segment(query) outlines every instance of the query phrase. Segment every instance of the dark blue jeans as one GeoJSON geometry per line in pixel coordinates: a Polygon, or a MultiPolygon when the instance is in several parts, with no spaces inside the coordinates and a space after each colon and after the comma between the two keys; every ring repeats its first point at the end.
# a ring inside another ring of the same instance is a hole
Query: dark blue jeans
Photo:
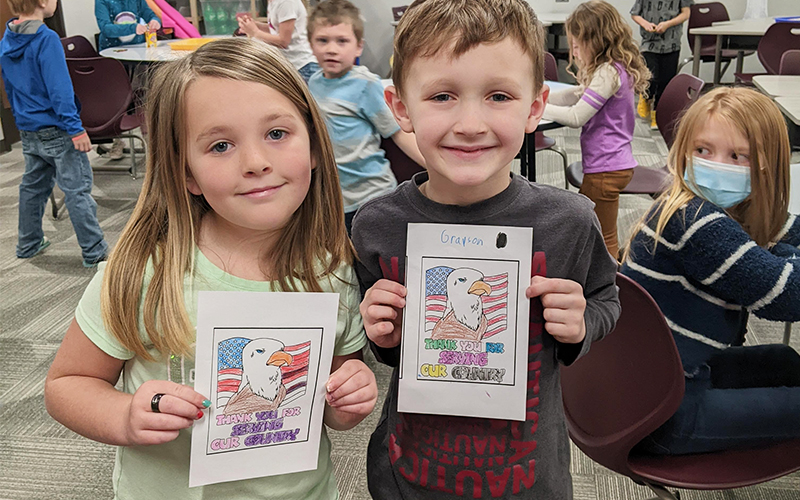
{"type": "Polygon", "coordinates": [[[93,263],[105,256],[108,250],[96,214],[96,204],[91,195],[93,180],[91,167],[86,153],[76,150],[69,135],[64,131],[54,127],[48,127],[35,132],[21,131],[25,169],[19,188],[19,215],[17,257],[26,258],[36,254],[43,239],[42,220],[46,204],[56,182],[65,195],[65,203],[85,262],[93,263]]]}
{"type": "Polygon", "coordinates": [[[779,344],[729,348],[722,351],[708,362],[697,376],[686,379],[684,400],[675,415],[650,436],[641,442],[637,449],[648,453],[680,455],[761,446],[780,441],[800,438],[800,355],[791,347],[779,344]]]}

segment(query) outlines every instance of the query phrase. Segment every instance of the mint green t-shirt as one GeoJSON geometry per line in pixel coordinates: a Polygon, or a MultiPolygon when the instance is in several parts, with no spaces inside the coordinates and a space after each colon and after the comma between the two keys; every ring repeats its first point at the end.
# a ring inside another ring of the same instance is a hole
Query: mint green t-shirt
{"type": "MultiPolygon", "coordinates": [[[[174,441],[160,445],[117,448],[113,480],[115,499],[168,499],[172,500],[243,499],[337,499],[338,493],[330,456],[331,445],[323,424],[317,470],[188,488],[189,476],[191,429],[182,430],[174,441]]],[[[100,308],[101,287],[106,264],[102,263],[77,306],[76,319],[84,334],[106,354],[125,361],[123,372],[123,391],[133,394],[143,382],[154,379],[167,380],[194,387],[194,360],[178,356],[162,359],[155,350],[150,351],[160,361],[148,362],[126,349],[105,329],[100,308]]],[[[333,356],[350,354],[363,348],[367,341],[359,311],[360,294],[352,267],[344,264],[336,272],[336,276],[320,283],[324,291],[341,294],[333,356]]],[[[278,283],[251,281],[230,275],[213,264],[197,249],[193,279],[188,274],[184,282],[185,303],[192,324],[196,325],[197,292],[202,291],[241,291],[270,292],[279,290],[278,283]]],[[[142,291],[142,298],[152,275],[152,267],[148,264],[142,291]]],[[[139,316],[142,326],[142,311],[140,307],[139,316]]],[[[142,337],[147,338],[141,325],[142,337]]],[[[265,473],[270,464],[264,463],[265,473]]]]}

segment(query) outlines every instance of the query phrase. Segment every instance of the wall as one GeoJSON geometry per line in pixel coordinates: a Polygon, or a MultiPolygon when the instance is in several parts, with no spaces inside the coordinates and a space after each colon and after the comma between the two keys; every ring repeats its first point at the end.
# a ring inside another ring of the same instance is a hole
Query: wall
{"type": "Polygon", "coordinates": [[[82,35],[92,42],[93,46],[95,41],[94,35],[99,32],[94,14],[94,0],[60,0],[62,4],[63,14],[66,32],[67,36],[82,35]]]}
{"type": "MultiPolygon", "coordinates": [[[[361,11],[366,20],[365,31],[365,47],[361,63],[366,65],[374,72],[382,76],[388,75],[390,71],[389,60],[392,50],[392,40],[393,32],[391,7],[411,3],[407,0],[351,0],[361,11]]],[[[536,12],[571,12],[575,5],[583,2],[579,0],[572,0],[563,3],[550,0],[527,0],[536,12]]],[[[773,16],[800,15],[800,6],[797,0],[768,0],[768,15],[773,16]]],[[[630,18],[629,12],[634,0],[607,0],[618,9],[629,22],[634,31],[635,39],[639,39],[639,28],[630,18]]],[[[747,0],[722,0],[732,19],[741,18],[744,14],[747,0]]],[[[764,71],[755,54],[745,59],[744,70],[750,72],[764,71]]],[[[712,79],[713,64],[703,64],[700,77],[708,81],[712,79]]],[[[681,59],[689,56],[691,52],[684,34],[681,59]]],[[[723,81],[732,81],[733,68],[730,68],[723,81]]],[[[684,68],[684,72],[691,71],[691,63],[684,68]]]]}

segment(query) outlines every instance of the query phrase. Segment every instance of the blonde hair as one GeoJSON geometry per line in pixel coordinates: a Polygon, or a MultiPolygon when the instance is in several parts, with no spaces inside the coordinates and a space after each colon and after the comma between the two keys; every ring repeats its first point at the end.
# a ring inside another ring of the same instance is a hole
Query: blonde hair
{"type": "Polygon", "coordinates": [[[347,0],[325,0],[317,5],[312,11],[309,16],[307,34],[310,41],[319,25],[334,26],[345,23],[351,24],[357,43],[363,39],[364,25],[359,10],[356,6],[347,0]]]}
{"type": "MultiPolygon", "coordinates": [[[[658,238],[663,232],[671,217],[696,196],[684,179],[684,174],[688,172],[688,178],[694,179],[691,159],[693,155],[696,135],[715,117],[743,135],[748,140],[750,156],[751,193],[744,201],[725,211],[735,220],[740,223],[743,228],[760,247],[768,246],[778,234],[786,222],[788,216],[790,148],[787,127],[780,111],[771,99],[752,89],[718,87],[702,97],[687,110],[680,121],[674,143],[669,153],[668,164],[673,180],[671,187],[657,199],[652,210],[637,223],[631,241],[643,226],[657,216],[653,252],[658,238]]],[[[631,245],[629,243],[624,260],[628,257],[631,245]]]]}
{"type": "Polygon", "coordinates": [[[33,14],[38,7],[40,7],[42,0],[8,0],[8,4],[10,9],[13,14],[17,16],[24,15],[29,15],[33,14]]]}
{"type": "Polygon", "coordinates": [[[635,92],[646,95],[651,75],[634,40],[631,28],[623,19],[615,7],[602,0],[591,0],[577,6],[567,19],[565,25],[570,47],[570,67],[574,64],[579,68],[577,74],[568,69],[580,84],[588,86],[597,68],[604,63],[621,63],[631,79],[631,85],[635,92]],[[573,59],[572,46],[573,38],[584,46],[590,61],[579,64],[573,59]]]}
{"type": "Polygon", "coordinates": [[[395,32],[393,63],[393,82],[399,95],[403,95],[403,87],[411,62],[417,57],[429,57],[449,48],[452,57],[458,57],[480,44],[493,44],[509,38],[517,42],[525,54],[531,58],[533,69],[534,93],[538,95],[544,80],[544,59],[543,54],[544,40],[543,29],[531,7],[523,0],[415,0],[405,11],[399,22],[395,32]]]}
{"type": "Polygon", "coordinates": [[[211,42],[183,59],[163,64],[152,76],[148,97],[147,119],[149,130],[147,169],[142,191],[132,214],[106,266],[101,299],[103,319],[107,328],[122,345],[145,359],[152,359],[145,347],[139,333],[138,315],[141,305],[141,290],[148,261],[152,261],[153,275],[143,299],[143,324],[152,346],[161,353],[188,354],[195,335],[184,302],[184,278],[194,267],[194,247],[203,215],[212,209],[203,197],[189,193],[186,180],[188,172],[187,154],[186,91],[199,77],[209,77],[259,83],[278,91],[294,104],[305,123],[309,135],[312,160],[317,167],[312,170],[309,190],[303,202],[287,223],[276,243],[262,259],[270,261],[271,276],[283,290],[299,291],[294,279],[302,281],[304,291],[322,291],[318,279],[330,275],[341,263],[352,263],[354,253],[344,225],[343,205],[334,156],[323,118],[304,81],[278,50],[262,42],[233,38],[211,42]]]}

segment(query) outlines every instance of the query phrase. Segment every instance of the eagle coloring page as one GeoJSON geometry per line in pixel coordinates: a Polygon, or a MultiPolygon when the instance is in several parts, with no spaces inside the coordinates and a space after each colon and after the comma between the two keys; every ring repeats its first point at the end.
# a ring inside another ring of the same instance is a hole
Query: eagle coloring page
{"type": "Polygon", "coordinates": [[[195,422],[192,431],[189,487],[317,469],[317,465],[325,402],[325,384],[330,374],[336,330],[339,294],[329,293],[209,292],[199,292],[198,304],[195,390],[209,397],[212,402],[204,417],[195,422]]]}
{"type": "Polygon", "coordinates": [[[524,295],[530,279],[533,238],[532,228],[433,224],[408,224],[406,276],[407,294],[403,320],[398,411],[405,412],[515,420],[525,420],[529,301],[524,295]]]}

